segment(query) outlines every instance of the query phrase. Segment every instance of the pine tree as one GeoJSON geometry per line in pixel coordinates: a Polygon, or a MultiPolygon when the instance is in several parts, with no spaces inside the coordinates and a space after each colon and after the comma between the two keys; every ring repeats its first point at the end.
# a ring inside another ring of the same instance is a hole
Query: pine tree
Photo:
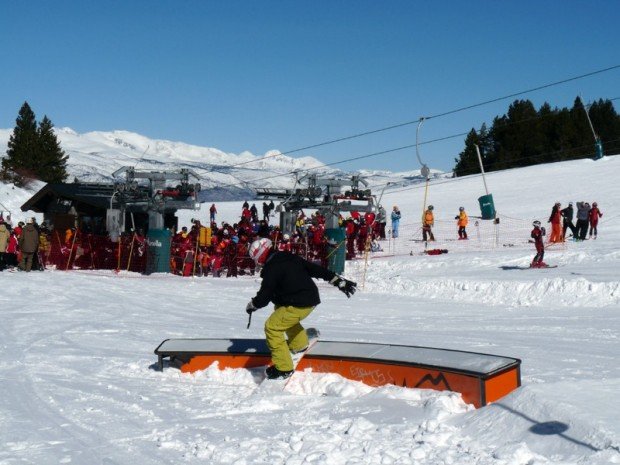
{"type": "Polygon", "coordinates": [[[56,136],[53,131],[53,125],[50,119],[45,115],[39,126],[38,132],[40,151],[40,165],[37,170],[38,178],[43,181],[49,183],[59,183],[64,182],[68,175],[66,168],[68,157],[61,148],[56,136]]]}
{"type": "Polygon", "coordinates": [[[19,186],[23,186],[31,179],[38,179],[50,183],[56,183],[63,182],[67,177],[66,167],[68,157],[61,148],[53,131],[53,125],[50,119],[45,115],[38,128],[35,115],[28,103],[24,102],[20,110],[13,133],[9,140],[6,157],[2,159],[2,166],[0,172],[0,179],[12,182],[19,186]]]}
{"type": "Polygon", "coordinates": [[[479,173],[480,169],[477,152],[475,146],[478,145],[483,160],[483,164],[485,164],[485,159],[488,152],[490,143],[488,131],[484,122],[479,132],[472,128],[468,134],[465,141],[465,150],[460,153],[458,159],[455,159],[456,164],[454,170],[454,174],[457,176],[462,176],[479,173]]]}
{"type": "Polygon", "coordinates": [[[27,102],[24,102],[19,112],[15,128],[9,140],[6,155],[2,160],[2,167],[0,171],[0,177],[4,180],[14,183],[19,186],[23,186],[27,181],[35,176],[35,167],[37,166],[38,140],[37,128],[35,115],[27,102]]]}

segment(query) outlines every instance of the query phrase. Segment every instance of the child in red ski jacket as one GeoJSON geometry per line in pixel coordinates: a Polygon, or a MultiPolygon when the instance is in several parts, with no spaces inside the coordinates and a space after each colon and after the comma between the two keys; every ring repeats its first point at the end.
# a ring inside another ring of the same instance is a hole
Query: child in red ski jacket
{"type": "Polygon", "coordinates": [[[599,218],[603,216],[603,215],[598,208],[597,202],[593,202],[592,207],[589,212],[589,220],[590,226],[589,235],[590,239],[593,235],[595,240],[597,236],[597,227],[599,218]]]}
{"type": "Polygon", "coordinates": [[[536,249],[536,254],[530,266],[536,268],[546,267],[547,265],[543,262],[544,254],[544,249],[543,236],[545,236],[546,232],[544,227],[541,227],[541,222],[537,220],[533,222],[534,228],[531,233],[531,237],[534,241],[536,249]]]}

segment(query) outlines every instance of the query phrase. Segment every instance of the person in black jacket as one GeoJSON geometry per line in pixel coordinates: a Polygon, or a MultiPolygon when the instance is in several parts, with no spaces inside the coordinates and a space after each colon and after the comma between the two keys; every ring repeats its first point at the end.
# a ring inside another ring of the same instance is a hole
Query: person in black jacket
{"type": "Polygon", "coordinates": [[[312,278],[319,278],[329,282],[335,286],[349,297],[355,293],[357,284],[341,277],[329,270],[288,252],[274,250],[271,240],[263,238],[252,243],[249,250],[250,255],[258,265],[264,265],[261,272],[262,282],[259,291],[246,306],[246,312],[249,314],[273,302],[275,307],[274,311],[265,323],[266,342],[271,352],[273,366],[268,367],[266,371],[268,379],[281,379],[290,377],[294,370],[291,354],[305,350],[309,344],[306,332],[300,322],[307,317],[320,302],[319,291],[312,278]]]}
{"type": "Polygon", "coordinates": [[[570,229],[573,237],[577,236],[575,227],[573,223],[574,211],[573,206],[573,202],[569,202],[568,207],[561,210],[561,214],[563,219],[563,226],[562,237],[564,241],[566,238],[566,233],[567,229],[570,229]]]}

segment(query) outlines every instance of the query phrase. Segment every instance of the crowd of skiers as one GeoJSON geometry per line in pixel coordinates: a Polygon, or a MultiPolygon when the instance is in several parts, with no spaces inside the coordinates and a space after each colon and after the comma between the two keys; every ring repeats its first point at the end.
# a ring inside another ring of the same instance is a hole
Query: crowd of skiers
{"type": "MultiPolygon", "coordinates": [[[[294,233],[286,234],[272,221],[275,216],[273,202],[263,202],[261,218],[255,203],[250,205],[246,200],[243,205],[237,223],[217,222],[217,209],[214,203],[209,209],[209,226],[203,226],[199,220],[192,220],[191,228],[185,226],[173,233],[170,265],[173,272],[185,276],[254,274],[255,265],[248,255],[249,245],[258,238],[269,238],[278,250],[293,252],[324,265],[336,248],[344,247],[347,261],[367,252],[382,251],[382,242],[388,235],[393,239],[399,238],[399,226],[402,216],[399,207],[394,204],[389,218],[382,206],[375,212],[351,212],[346,217],[339,215],[339,225],[345,233],[344,241],[338,244],[329,241],[325,235],[325,218],[318,211],[307,217],[302,211],[296,220],[294,233]],[[388,219],[392,229],[386,230],[388,219]]],[[[14,227],[0,216],[0,271],[5,269],[29,271],[42,269],[50,256],[50,231],[32,218],[14,227]]],[[[76,247],[77,228],[69,228],[65,231],[55,233],[60,247],[59,258],[64,268],[73,260],[79,260],[80,254],[71,252],[81,248],[83,258],[89,256],[87,265],[99,266],[104,255],[110,255],[104,267],[118,268],[123,254],[132,256],[121,266],[139,272],[146,255],[146,237],[140,229],[121,240],[117,249],[113,246],[97,245],[94,238],[88,238],[88,246],[76,247]]],[[[564,209],[558,201],[553,207],[548,222],[551,226],[548,243],[562,242],[570,238],[577,241],[597,237],[598,220],[603,215],[596,202],[576,202],[576,212],[571,201],[564,209]]],[[[537,220],[530,235],[536,246],[537,254],[533,262],[535,266],[543,266],[545,229],[537,220]]],[[[423,241],[435,241],[433,230],[435,221],[433,204],[424,210],[421,230],[423,241]]],[[[458,240],[467,240],[468,216],[464,207],[460,207],[455,218],[458,240]]]]}
{"type": "Polygon", "coordinates": [[[32,270],[43,270],[44,265],[39,258],[39,253],[49,250],[49,242],[47,238],[47,230],[45,225],[41,226],[38,225],[35,218],[30,218],[25,222],[19,222],[14,228],[10,221],[6,221],[0,215],[0,271],[9,270],[13,270],[30,272],[32,270]]]}
{"type": "MultiPolygon", "coordinates": [[[[596,239],[598,231],[597,228],[599,219],[604,215],[598,207],[597,201],[591,205],[586,201],[576,202],[577,209],[576,218],[576,224],[572,224],[575,214],[573,206],[573,202],[569,202],[567,207],[562,209],[561,202],[556,202],[553,207],[549,218],[547,222],[551,224],[551,231],[549,239],[549,243],[555,243],[564,242],[571,237],[576,241],[583,241],[587,239],[596,239]],[[568,236],[565,235],[570,228],[571,234],[568,236]]],[[[543,238],[546,234],[546,230],[538,219],[533,222],[533,229],[530,235],[536,247],[536,254],[531,264],[533,268],[548,267],[543,260],[544,256],[544,242],[543,238]]]]}
{"type": "Polygon", "coordinates": [[[569,202],[567,207],[562,209],[561,202],[556,202],[552,209],[548,222],[552,228],[549,241],[553,243],[566,241],[566,233],[569,228],[572,233],[567,237],[571,237],[575,240],[585,240],[588,238],[592,238],[596,239],[598,222],[602,214],[596,201],[591,205],[587,202],[583,201],[581,202],[576,202],[577,209],[576,216],[576,222],[574,225],[575,212],[573,206],[573,202],[569,202]]]}
{"type": "Polygon", "coordinates": [[[255,263],[249,258],[248,249],[252,242],[259,238],[269,238],[278,250],[293,252],[326,265],[328,244],[325,234],[325,219],[318,211],[308,218],[302,212],[297,219],[295,232],[291,234],[283,233],[278,225],[272,224],[274,204],[264,202],[262,208],[262,218],[259,218],[257,206],[244,201],[238,222],[233,223],[225,222],[217,223],[217,207],[213,203],[209,210],[210,225],[203,225],[197,220],[193,220],[191,228],[183,227],[172,236],[171,268],[174,273],[186,276],[207,275],[221,276],[224,272],[227,277],[255,273],[255,263]]]}

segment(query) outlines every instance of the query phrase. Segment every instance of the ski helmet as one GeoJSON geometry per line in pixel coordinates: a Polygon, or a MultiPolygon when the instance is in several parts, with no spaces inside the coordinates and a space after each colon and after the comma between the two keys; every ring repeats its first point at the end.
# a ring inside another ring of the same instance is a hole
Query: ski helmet
{"type": "Polygon", "coordinates": [[[434,209],[433,205],[429,205],[428,208],[428,210],[433,210],[434,209]]]}
{"type": "Polygon", "coordinates": [[[459,211],[464,211],[464,207],[460,206],[462,207],[459,207],[459,211]]]}
{"type": "Polygon", "coordinates": [[[541,227],[541,222],[538,220],[534,220],[536,221],[532,221],[534,222],[532,223],[534,227],[539,228],[541,227]]]}
{"type": "Polygon", "coordinates": [[[258,264],[264,264],[268,256],[272,246],[272,241],[266,238],[262,238],[255,241],[250,245],[249,252],[250,257],[258,264]]]}
{"type": "Polygon", "coordinates": [[[593,202],[592,206],[595,207],[597,207],[597,202],[593,202]]]}

